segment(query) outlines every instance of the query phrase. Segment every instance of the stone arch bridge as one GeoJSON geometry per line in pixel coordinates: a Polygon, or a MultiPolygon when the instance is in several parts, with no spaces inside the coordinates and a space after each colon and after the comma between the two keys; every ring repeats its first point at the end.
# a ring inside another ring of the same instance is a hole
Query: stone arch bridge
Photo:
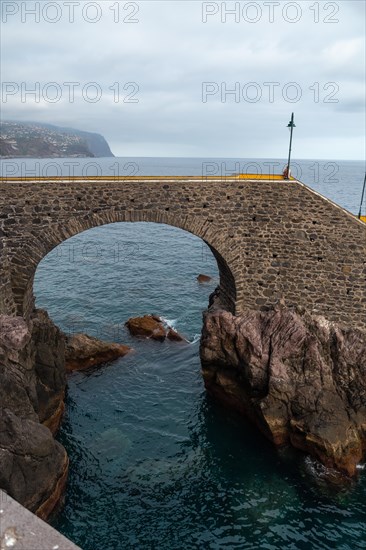
{"type": "Polygon", "coordinates": [[[0,488],[42,518],[47,518],[62,497],[68,474],[68,457],[65,449],[53,437],[62,420],[66,384],[65,350],[68,340],[42,310],[34,311],[33,281],[37,265],[48,252],[70,237],[87,229],[108,223],[144,221],[169,224],[193,233],[207,243],[216,258],[220,273],[220,286],[213,306],[205,316],[200,349],[202,372],[206,389],[211,395],[248,416],[268,438],[277,444],[289,443],[312,454],[326,464],[353,476],[366,448],[366,224],[296,180],[180,177],[133,177],[129,178],[51,179],[0,179],[0,464],[0,488]]]}
{"type": "Polygon", "coordinates": [[[70,237],[87,229],[108,223],[145,221],[169,224],[190,232],[204,240],[213,252],[219,266],[221,302],[237,316],[246,308],[256,309],[273,305],[282,297],[288,305],[300,305],[333,321],[340,321],[355,327],[366,329],[366,226],[349,213],[301,183],[294,180],[184,177],[132,177],[120,178],[106,177],[102,178],[29,178],[0,180],[0,276],[0,313],[29,317],[34,307],[33,280],[37,265],[50,250],[70,237]]]}

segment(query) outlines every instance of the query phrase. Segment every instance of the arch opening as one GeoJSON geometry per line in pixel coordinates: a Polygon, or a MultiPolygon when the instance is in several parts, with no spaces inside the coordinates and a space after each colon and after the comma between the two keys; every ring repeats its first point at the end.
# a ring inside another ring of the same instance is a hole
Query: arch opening
{"type": "MultiPolygon", "coordinates": [[[[83,514],[88,522],[96,520],[85,512],[92,509],[90,503],[95,490],[104,494],[98,521],[104,526],[114,501],[118,503],[116,517],[123,530],[129,533],[135,529],[135,521],[129,514],[137,492],[149,492],[151,484],[154,493],[160,500],[157,484],[173,485],[205,459],[200,447],[207,445],[204,430],[206,416],[201,413],[207,402],[200,373],[199,343],[194,337],[203,321],[200,313],[193,319],[185,317],[183,307],[202,311],[207,304],[208,295],[218,282],[219,261],[224,268],[223,259],[219,256],[214,257],[200,239],[174,227],[155,224],[144,224],[146,241],[144,246],[137,247],[133,235],[139,232],[139,224],[112,224],[79,234],[65,241],[62,255],[53,250],[54,262],[48,265],[48,271],[55,271],[61,262],[82,261],[80,280],[87,274],[84,285],[92,300],[97,299],[92,284],[93,272],[98,269],[99,275],[115,265],[116,277],[102,282],[101,295],[106,287],[113,287],[117,281],[116,294],[128,285],[130,292],[120,298],[121,303],[136,296],[133,291],[141,291],[140,281],[135,279],[141,271],[148,286],[144,287],[143,303],[158,288],[170,294],[167,298],[174,299],[174,294],[180,295],[182,318],[176,329],[188,337],[190,344],[182,346],[173,342],[160,343],[145,341],[136,341],[134,353],[89,373],[76,372],[70,377],[66,401],[67,414],[61,428],[59,439],[66,449],[70,459],[68,508],[76,519],[81,508],[79,499],[81,482],[83,514]],[[110,238],[107,251],[96,240],[93,247],[79,248],[78,241],[87,240],[88,235],[107,232],[115,234],[126,229],[122,242],[110,238]],[[161,265],[160,274],[171,264],[173,268],[161,285],[154,285],[156,270],[147,268],[149,260],[161,265]],[[217,278],[209,285],[199,285],[195,278],[198,274],[197,265],[207,267],[207,273],[217,278]],[[176,239],[174,254],[165,254],[169,236],[176,239]],[[112,487],[118,494],[117,500],[110,500],[108,490],[112,487]],[[153,259],[146,257],[153,243],[156,249],[153,259]],[[115,251],[121,251],[120,263],[114,264],[115,251]],[[161,242],[155,238],[166,231],[167,239],[161,242]],[[127,263],[131,274],[127,277],[122,274],[127,263]],[[193,288],[198,293],[189,296],[193,288]],[[217,269],[212,274],[211,266],[217,269]]],[[[115,318],[107,312],[113,326],[117,320],[125,321],[127,317],[119,308],[119,304],[113,303],[117,310],[115,318]]],[[[67,510],[57,517],[57,526],[63,533],[67,510]]],[[[35,296],[42,274],[42,263],[37,270],[35,278],[35,296]]],[[[84,328],[83,321],[76,320],[70,331],[78,332],[84,328]]],[[[91,322],[85,330],[95,336],[107,336],[107,333],[96,335],[91,322]]],[[[90,308],[83,295],[79,295],[80,307],[90,308]]],[[[168,317],[171,311],[154,311],[168,317]]],[[[136,308],[136,313],[150,313],[149,309],[142,311],[136,308]]],[[[157,502],[156,511],[161,514],[163,510],[157,502]]],[[[68,522],[70,531],[75,528],[73,522],[68,522]]],[[[73,538],[73,533],[67,531],[68,537],[73,538]]],[[[63,270],[67,273],[67,265],[62,265],[63,270]]],[[[57,322],[50,310],[51,319],[57,322]]],[[[171,496],[164,497],[174,499],[174,490],[171,496]]],[[[220,277],[229,277],[226,272],[220,277]]],[[[74,308],[71,300],[70,311],[74,308]]]]}
{"type": "MultiPolygon", "coordinates": [[[[119,315],[110,320],[110,325],[117,325],[131,316],[141,316],[147,314],[155,314],[168,319],[179,316],[182,311],[185,316],[185,300],[197,309],[198,317],[201,324],[203,310],[207,308],[209,295],[224,282],[230,281],[230,274],[227,270],[220,273],[220,267],[225,270],[225,264],[220,256],[212,254],[210,247],[194,235],[168,225],[144,223],[114,223],[87,230],[68,239],[53,249],[38,265],[32,285],[37,308],[47,309],[54,322],[67,332],[89,332],[94,322],[85,322],[85,331],[79,318],[92,315],[96,304],[97,314],[107,320],[111,310],[119,304],[119,315]],[[55,316],[53,311],[64,309],[68,318],[68,327],[55,316]],[[212,280],[202,285],[196,280],[200,272],[210,276],[212,280]],[[99,308],[104,301],[106,309],[105,313],[99,308]]],[[[92,331],[91,335],[106,339],[108,331],[92,331]]]]}
{"type": "Polygon", "coordinates": [[[225,248],[225,240],[219,237],[217,230],[212,228],[210,220],[197,219],[186,216],[182,218],[168,212],[163,213],[152,211],[137,210],[133,211],[93,213],[81,218],[71,218],[61,224],[45,227],[41,233],[39,231],[29,236],[26,247],[23,245],[13,251],[10,259],[12,292],[18,315],[29,318],[35,306],[33,291],[33,283],[37,266],[50,251],[70,238],[93,228],[119,222],[150,222],[162,224],[178,228],[200,238],[209,248],[215,257],[218,266],[220,279],[219,284],[222,306],[235,314],[236,300],[235,267],[231,257],[233,253],[225,248]]]}

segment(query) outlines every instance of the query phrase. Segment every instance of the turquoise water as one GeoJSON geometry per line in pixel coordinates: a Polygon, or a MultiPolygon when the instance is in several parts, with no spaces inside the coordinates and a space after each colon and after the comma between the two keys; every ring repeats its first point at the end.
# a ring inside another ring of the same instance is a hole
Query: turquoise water
{"type": "MultiPolygon", "coordinates": [[[[56,323],[68,333],[84,331],[99,337],[129,344],[136,350],[133,354],[95,370],[70,375],[67,399],[67,414],[58,437],[70,455],[70,477],[65,506],[52,524],[85,550],[154,549],[170,550],[181,549],[336,549],[349,550],[366,548],[366,481],[361,469],[359,479],[339,490],[324,483],[313,462],[300,453],[288,450],[276,450],[249,424],[210,400],[205,393],[200,373],[199,342],[203,311],[218,280],[217,265],[209,249],[193,235],[169,226],[143,223],[119,223],[93,229],[69,239],[45,258],[38,267],[35,283],[37,306],[46,308],[56,323]],[[168,320],[190,340],[189,344],[149,342],[131,339],[123,324],[131,316],[155,312],[168,320]],[[212,283],[200,286],[195,279],[200,272],[213,275],[212,283]]],[[[339,163],[339,181],[330,183],[323,179],[309,184],[354,212],[358,212],[363,176],[363,163],[339,163]]],[[[161,173],[198,173],[199,159],[160,159],[161,173]]],[[[159,160],[139,159],[140,171],[159,173],[159,160]]]]}

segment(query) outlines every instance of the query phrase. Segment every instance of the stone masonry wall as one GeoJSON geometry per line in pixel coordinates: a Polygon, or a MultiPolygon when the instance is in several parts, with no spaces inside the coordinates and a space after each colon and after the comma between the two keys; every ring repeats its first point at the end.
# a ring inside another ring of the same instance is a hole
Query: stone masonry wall
{"type": "Polygon", "coordinates": [[[298,182],[261,180],[172,178],[158,179],[134,178],[128,180],[92,179],[88,180],[0,181],[0,234],[2,242],[1,256],[0,313],[14,314],[14,299],[18,315],[30,316],[33,309],[33,277],[39,261],[54,247],[73,235],[95,226],[118,221],[145,221],[169,224],[187,230],[203,239],[210,247],[218,262],[221,277],[220,286],[221,300],[232,313],[240,314],[246,307],[255,309],[274,305],[282,296],[288,305],[297,304],[329,319],[366,329],[366,226],[342,209],[298,182]]]}

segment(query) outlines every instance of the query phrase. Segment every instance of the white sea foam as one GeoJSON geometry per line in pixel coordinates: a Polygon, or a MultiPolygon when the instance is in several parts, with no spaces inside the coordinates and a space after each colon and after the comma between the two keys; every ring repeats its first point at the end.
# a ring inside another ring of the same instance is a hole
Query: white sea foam
{"type": "Polygon", "coordinates": [[[170,327],[175,328],[176,322],[177,324],[178,319],[169,319],[161,318],[164,324],[170,327]]]}

